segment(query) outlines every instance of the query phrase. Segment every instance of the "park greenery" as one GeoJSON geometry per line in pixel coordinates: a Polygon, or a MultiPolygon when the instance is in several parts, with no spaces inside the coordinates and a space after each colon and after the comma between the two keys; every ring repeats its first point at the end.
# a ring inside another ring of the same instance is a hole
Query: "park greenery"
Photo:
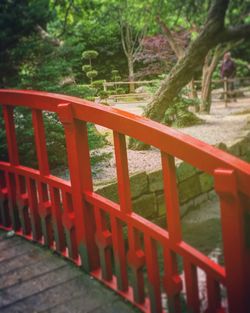
{"type": "MultiPolygon", "coordinates": [[[[145,109],[144,116],[169,125],[183,126],[200,121],[186,109],[190,104],[202,111],[209,112],[211,105],[211,78],[219,78],[220,61],[225,51],[230,50],[237,63],[239,76],[249,76],[250,46],[250,5],[248,0],[148,0],[144,1],[132,0],[2,0],[0,4],[0,88],[11,88],[41,90],[71,95],[92,100],[97,96],[104,100],[111,93],[134,92],[135,88],[133,81],[155,79],[159,80],[153,99],[145,109]],[[132,82],[129,90],[116,84],[112,90],[103,91],[103,80],[116,82],[120,80],[132,82]],[[193,79],[202,79],[201,98],[198,102],[192,83],[193,79]],[[190,90],[191,97],[188,101],[185,90],[190,90]]],[[[47,144],[55,158],[50,162],[55,166],[64,164],[61,155],[57,154],[58,148],[55,143],[64,147],[62,129],[56,117],[48,117],[45,113],[44,118],[47,131],[47,144]]],[[[29,111],[15,110],[16,126],[18,137],[29,140],[29,147],[25,147],[24,140],[20,144],[20,151],[28,151],[32,156],[32,135],[24,128],[30,124],[30,115],[29,111]]],[[[91,148],[105,145],[105,138],[89,125],[91,148]]],[[[1,153],[5,153],[6,146],[2,140],[4,134],[2,118],[0,124],[1,153]]],[[[131,140],[130,148],[141,148],[140,143],[131,140]]]]}

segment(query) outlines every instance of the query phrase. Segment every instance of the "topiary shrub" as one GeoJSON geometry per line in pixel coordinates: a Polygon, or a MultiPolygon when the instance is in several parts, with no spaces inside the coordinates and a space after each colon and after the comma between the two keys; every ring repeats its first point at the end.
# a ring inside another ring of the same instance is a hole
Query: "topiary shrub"
{"type": "Polygon", "coordinates": [[[166,110],[164,118],[164,123],[169,126],[173,126],[181,128],[182,127],[186,127],[194,125],[201,124],[203,121],[193,113],[188,110],[188,106],[192,105],[196,106],[198,104],[193,99],[189,99],[182,96],[179,96],[174,99],[174,101],[173,105],[166,110]]]}
{"type": "Polygon", "coordinates": [[[97,51],[93,50],[86,50],[88,51],[84,51],[82,54],[82,58],[87,59],[91,62],[91,60],[97,58],[97,57],[99,54],[97,51]]]}

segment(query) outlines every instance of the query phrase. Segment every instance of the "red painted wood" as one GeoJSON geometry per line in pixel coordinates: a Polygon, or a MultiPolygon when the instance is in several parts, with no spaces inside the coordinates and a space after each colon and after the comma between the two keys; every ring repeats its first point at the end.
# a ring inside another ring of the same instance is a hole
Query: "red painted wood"
{"type": "Polygon", "coordinates": [[[126,292],[128,289],[127,263],[126,256],[125,245],[123,229],[122,221],[113,214],[111,214],[111,220],[112,240],[114,252],[115,270],[117,278],[117,284],[116,288],[119,290],[126,292]]]}
{"type": "Polygon", "coordinates": [[[14,113],[13,115],[14,108],[8,105],[3,105],[3,114],[5,123],[5,127],[7,140],[8,150],[9,162],[13,165],[17,165],[19,164],[19,160],[17,144],[15,131],[14,118],[14,113]]]}
{"type": "Polygon", "coordinates": [[[184,259],[184,264],[185,282],[186,288],[187,302],[187,306],[190,311],[194,313],[200,313],[200,306],[199,295],[197,273],[197,268],[191,263],[190,263],[188,259],[184,259]]]}
{"type": "Polygon", "coordinates": [[[79,254],[85,270],[130,301],[144,312],[162,313],[161,302],[161,282],[168,297],[168,312],[181,312],[182,277],[178,271],[177,257],[180,256],[184,266],[184,277],[186,284],[187,308],[193,312],[200,313],[199,293],[197,279],[197,268],[203,269],[207,278],[207,289],[206,294],[208,301],[207,313],[226,312],[221,306],[220,287],[225,286],[228,295],[229,313],[250,312],[249,296],[250,278],[249,225],[246,221],[250,203],[250,165],[226,153],[172,129],[141,117],[72,97],[31,91],[0,90],[0,99],[3,109],[9,158],[9,162],[0,161],[0,227],[4,229],[14,229],[17,234],[44,244],[70,258],[79,265],[79,254]],[[215,189],[220,196],[225,267],[220,266],[188,244],[182,238],[174,158],[179,158],[215,177],[215,189]],[[161,228],[132,211],[131,197],[125,134],[161,149],[163,177],[167,220],[167,229],[161,228]],[[119,205],[93,192],[87,129],[86,122],[97,123],[113,130],[118,183],[119,205]],[[50,174],[42,114],[46,110],[57,113],[64,127],[70,176],[70,183],[50,174]],[[31,108],[39,170],[19,165],[13,113],[14,106],[25,106],[31,108]],[[161,280],[158,264],[158,246],[163,250],[164,276],[161,280]],[[132,282],[128,277],[127,267],[132,270],[132,282]],[[235,245],[232,254],[232,241],[235,245]]]}
{"type": "Polygon", "coordinates": [[[79,253],[81,257],[83,267],[88,271],[95,270],[99,265],[98,250],[95,241],[95,232],[96,226],[95,224],[93,207],[84,201],[82,190],[91,191],[93,190],[88,141],[87,128],[86,123],[74,119],[71,106],[68,104],[61,104],[59,107],[59,116],[64,126],[69,169],[72,189],[72,195],[75,217],[75,222],[77,241],[79,253]]]}
{"type": "Polygon", "coordinates": [[[72,197],[70,193],[63,190],[62,193],[62,201],[63,211],[62,222],[64,226],[66,234],[66,239],[69,256],[72,260],[77,260],[78,256],[77,243],[76,239],[75,222],[75,213],[74,213],[72,197]]]}
{"type": "Polygon", "coordinates": [[[115,151],[116,167],[117,171],[118,191],[119,197],[121,210],[122,210],[128,213],[131,212],[132,208],[131,197],[130,187],[129,176],[128,165],[127,154],[125,136],[116,132],[114,132],[114,145],[115,151]]]}
{"type": "Polygon", "coordinates": [[[40,110],[32,110],[32,118],[34,130],[34,132],[36,147],[37,156],[39,169],[41,174],[44,175],[49,175],[49,165],[47,152],[46,143],[45,132],[43,120],[42,111],[40,110]]]}
{"type": "Polygon", "coordinates": [[[63,253],[65,250],[66,246],[65,237],[62,220],[62,211],[60,194],[60,190],[56,188],[54,188],[50,186],[49,191],[51,202],[51,210],[52,216],[53,232],[54,236],[56,245],[56,250],[63,253]]]}
{"type": "Polygon", "coordinates": [[[247,247],[245,234],[246,232],[244,220],[244,216],[245,214],[238,190],[236,173],[232,170],[222,169],[217,169],[215,172],[215,188],[220,198],[221,214],[222,231],[224,250],[224,256],[226,272],[226,283],[228,296],[229,308],[229,313],[244,312],[250,312],[250,302],[248,286],[249,286],[249,276],[246,274],[250,273],[244,269],[248,267],[249,256],[250,252],[247,247]]]}
{"type": "Polygon", "coordinates": [[[166,214],[168,229],[170,240],[175,243],[181,241],[182,237],[181,232],[181,225],[179,208],[178,195],[176,177],[175,164],[174,157],[171,156],[164,153],[161,154],[162,164],[162,168],[164,187],[164,191],[166,207],[166,214]]]}
{"type": "MultiPolygon", "coordinates": [[[[145,264],[145,254],[142,248],[139,231],[131,225],[128,225],[128,236],[129,250],[127,255],[128,263],[132,269],[133,279],[132,285],[133,289],[133,293],[134,301],[138,303],[144,303],[145,299],[145,287],[143,273],[143,268],[145,264]]],[[[145,248],[146,250],[146,245],[145,248]]]]}
{"type": "Polygon", "coordinates": [[[41,220],[39,213],[38,201],[37,196],[37,188],[35,180],[31,178],[27,177],[26,176],[26,181],[28,197],[30,214],[32,233],[32,239],[37,241],[41,241],[42,237],[41,220]]]}

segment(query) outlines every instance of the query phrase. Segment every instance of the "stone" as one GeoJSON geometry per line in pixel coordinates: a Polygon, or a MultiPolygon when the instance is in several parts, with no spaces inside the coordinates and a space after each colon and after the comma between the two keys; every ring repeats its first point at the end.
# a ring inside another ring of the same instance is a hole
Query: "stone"
{"type": "Polygon", "coordinates": [[[165,199],[164,193],[161,193],[156,195],[156,200],[158,211],[158,216],[162,216],[166,214],[166,210],[165,199]]]}
{"type": "Polygon", "coordinates": [[[217,147],[219,149],[227,152],[228,151],[228,147],[227,146],[225,143],[222,142],[215,145],[215,147],[217,147]]]}
{"type": "Polygon", "coordinates": [[[155,216],[157,212],[157,208],[156,201],[154,193],[150,193],[142,196],[138,198],[132,202],[132,207],[134,212],[145,218],[147,218],[155,216]]]}
{"type": "Polygon", "coordinates": [[[198,206],[203,203],[207,201],[208,199],[208,193],[204,193],[200,195],[195,198],[194,199],[194,206],[198,206]]]}
{"type": "Polygon", "coordinates": [[[195,208],[194,201],[195,200],[191,200],[187,202],[186,203],[181,205],[180,208],[180,213],[181,219],[190,211],[194,209],[195,208]]]}
{"type": "Polygon", "coordinates": [[[250,150],[249,152],[245,154],[245,155],[241,157],[242,160],[249,163],[250,161],[250,150]]]}
{"type": "Polygon", "coordinates": [[[103,186],[99,187],[94,191],[98,194],[102,196],[107,198],[108,199],[117,203],[119,203],[118,191],[117,184],[116,182],[103,186]]]}
{"type": "Polygon", "coordinates": [[[241,154],[241,144],[242,140],[238,140],[240,139],[237,140],[230,144],[230,147],[228,148],[228,152],[235,156],[240,156],[241,154]]]}
{"type": "Polygon", "coordinates": [[[241,154],[241,155],[245,155],[250,154],[250,142],[249,138],[244,138],[241,142],[240,146],[241,154]]]}
{"type": "Polygon", "coordinates": [[[214,189],[208,192],[208,198],[209,200],[213,200],[218,197],[218,196],[215,190],[214,189]]]}
{"type": "Polygon", "coordinates": [[[182,162],[177,169],[177,174],[178,182],[181,182],[185,180],[190,177],[194,176],[197,173],[196,168],[189,164],[184,162],[182,162]]]}
{"type": "Polygon", "coordinates": [[[140,172],[135,174],[134,173],[131,177],[130,175],[130,181],[131,195],[132,199],[139,197],[140,195],[148,193],[149,190],[148,185],[148,177],[146,173],[147,172],[140,172]]]}
{"type": "Polygon", "coordinates": [[[201,188],[201,192],[204,193],[209,191],[214,188],[214,181],[213,176],[210,175],[206,173],[203,173],[199,175],[200,184],[201,188]]]}
{"type": "Polygon", "coordinates": [[[148,174],[149,185],[149,189],[151,193],[152,192],[163,190],[164,187],[163,184],[162,170],[156,170],[158,171],[153,171],[148,174]]]}
{"type": "Polygon", "coordinates": [[[179,187],[179,200],[181,204],[182,204],[201,194],[201,189],[200,182],[198,178],[198,175],[191,177],[180,183],[178,187],[179,187]]]}

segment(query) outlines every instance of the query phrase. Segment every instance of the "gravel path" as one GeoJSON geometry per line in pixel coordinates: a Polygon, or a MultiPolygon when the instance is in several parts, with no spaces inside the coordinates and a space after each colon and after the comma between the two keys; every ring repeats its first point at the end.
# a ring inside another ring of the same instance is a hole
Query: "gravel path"
{"type": "MultiPolygon", "coordinates": [[[[229,144],[238,137],[243,135],[247,131],[246,127],[248,119],[250,115],[250,98],[244,98],[237,101],[229,103],[228,108],[225,108],[224,102],[215,102],[213,103],[210,115],[199,115],[205,122],[204,124],[178,129],[178,131],[185,133],[213,145],[223,142],[229,144]],[[237,113],[245,113],[243,114],[235,114],[237,113]]],[[[128,150],[128,154],[129,172],[132,173],[143,170],[150,171],[161,167],[160,153],[157,149],[151,148],[150,150],[144,151],[138,151],[128,150]]],[[[98,166],[95,170],[94,180],[108,180],[116,177],[115,161],[113,156],[108,162],[106,162],[98,165],[98,166]]],[[[130,112],[134,112],[136,105],[130,104],[122,107],[130,112]]],[[[109,146],[101,150],[105,152],[110,152],[113,154],[113,146],[109,146]]],[[[141,107],[141,103],[138,105],[141,107]]]]}

